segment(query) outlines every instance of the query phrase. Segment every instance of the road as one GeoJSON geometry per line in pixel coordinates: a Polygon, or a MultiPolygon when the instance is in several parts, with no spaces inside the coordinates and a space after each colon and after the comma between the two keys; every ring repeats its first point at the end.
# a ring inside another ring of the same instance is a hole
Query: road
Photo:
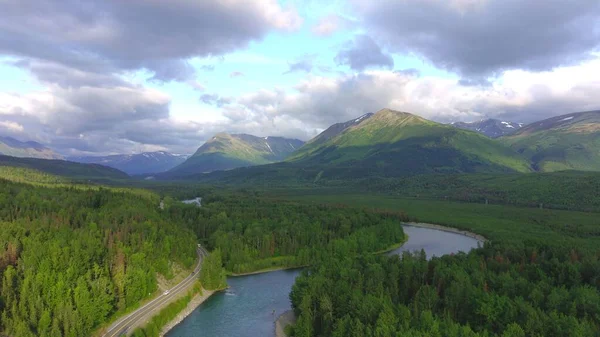
{"type": "Polygon", "coordinates": [[[135,327],[145,319],[152,316],[158,312],[165,304],[169,303],[177,297],[181,293],[187,291],[188,286],[192,285],[196,279],[201,268],[203,257],[209,253],[203,248],[199,246],[197,250],[198,256],[198,263],[193,273],[188,276],[181,282],[174,287],[168,290],[168,294],[161,294],[161,295],[130,314],[122,318],[111,326],[109,328],[103,335],[103,337],[113,337],[127,335],[132,332],[130,328],[135,327]]]}

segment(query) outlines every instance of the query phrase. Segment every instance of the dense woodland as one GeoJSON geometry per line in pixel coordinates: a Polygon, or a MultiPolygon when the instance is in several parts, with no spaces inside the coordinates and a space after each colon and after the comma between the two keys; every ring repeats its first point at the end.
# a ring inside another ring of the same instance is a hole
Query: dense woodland
{"type": "Polygon", "coordinates": [[[190,268],[196,261],[196,237],[189,230],[170,221],[158,211],[158,199],[125,192],[117,192],[106,189],[84,190],[73,188],[45,188],[0,181],[0,188],[0,272],[2,279],[0,294],[1,326],[8,335],[21,336],[86,336],[115,313],[136,305],[144,298],[157,290],[156,272],[170,277],[172,262],[190,268]]]}
{"type": "Polygon", "coordinates": [[[569,247],[536,246],[529,244],[504,246],[500,244],[486,244],[485,248],[477,249],[468,254],[460,254],[427,260],[424,252],[390,257],[369,255],[358,258],[336,258],[314,267],[297,279],[290,297],[299,319],[293,331],[295,337],[322,336],[401,336],[454,337],[499,336],[505,337],[580,336],[600,336],[600,251],[583,251],[569,247]]]}
{"type": "Polygon", "coordinates": [[[232,273],[242,273],[275,267],[290,267],[308,265],[328,255],[353,255],[387,249],[403,241],[404,234],[399,222],[408,218],[403,213],[381,212],[374,212],[339,206],[305,205],[281,201],[274,201],[251,197],[246,194],[224,196],[216,195],[203,199],[203,208],[182,205],[172,201],[165,203],[173,218],[181,218],[193,229],[199,238],[205,238],[209,246],[220,250],[225,268],[232,273]]]}
{"type": "Polygon", "coordinates": [[[311,264],[330,254],[337,256],[352,255],[383,250],[403,241],[405,236],[398,221],[406,218],[404,214],[372,212],[334,206],[313,206],[251,198],[251,194],[235,195],[209,195],[204,197],[202,207],[183,204],[170,197],[164,198],[164,209],[159,208],[160,196],[141,190],[78,185],[27,171],[22,174],[18,171],[9,171],[12,181],[0,180],[0,269],[1,284],[0,293],[1,332],[16,336],[86,336],[112,318],[138,305],[141,300],[157,293],[157,273],[170,279],[175,264],[191,270],[197,259],[196,244],[201,241],[212,253],[204,261],[200,281],[206,289],[221,289],[226,286],[223,265],[229,272],[240,273],[275,267],[290,267],[311,264]]]}
{"type": "MultiPolygon", "coordinates": [[[[6,172],[13,181],[0,180],[0,295],[1,333],[17,336],[86,336],[109,320],[138,305],[141,300],[157,293],[157,273],[171,278],[174,264],[191,270],[197,258],[195,248],[199,241],[212,252],[204,261],[199,283],[207,289],[221,289],[226,286],[224,272],[243,273],[278,267],[311,266],[297,280],[290,297],[299,320],[293,332],[296,337],[323,336],[503,336],[600,336],[600,252],[593,243],[597,233],[595,222],[569,223],[593,215],[584,213],[519,209],[515,214],[520,225],[493,221],[485,215],[497,209],[490,206],[470,214],[467,205],[441,210],[464,222],[465,229],[480,229],[494,241],[472,252],[428,260],[423,252],[392,257],[374,254],[396,246],[405,239],[400,222],[410,218],[402,212],[286,201],[271,198],[249,191],[221,192],[208,188],[181,189],[170,185],[156,186],[157,194],[139,189],[73,185],[67,180],[12,169],[6,172]],[[183,204],[167,194],[180,199],[202,195],[202,207],[183,204]],[[460,216],[476,214],[477,226],[460,216]],[[504,235],[507,229],[518,232],[517,236],[504,235]],[[158,207],[163,198],[164,209],[158,207]]],[[[171,317],[179,301],[161,318],[171,317]]],[[[381,199],[378,207],[390,206],[381,199]]]]}

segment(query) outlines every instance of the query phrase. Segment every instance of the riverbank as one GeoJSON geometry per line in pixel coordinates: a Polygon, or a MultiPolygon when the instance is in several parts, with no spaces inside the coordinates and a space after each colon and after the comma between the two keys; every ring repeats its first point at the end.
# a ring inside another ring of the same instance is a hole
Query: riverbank
{"type": "MultiPolygon", "coordinates": [[[[276,271],[285,270],[302,269],[310,266],[308,265],[300,265],[302,266],[279,267],[275,267],[267,268],[245,273],[239,273],[227,272],[227,277],[238,277],[259,274],[266,273],[276,271]]],[[[371,254],[382,254],[390,252],[395,250],[401,247],[406,243],[409,238],[407,234],[402,241],[384,249],[371,254]]]]}
{"type": "Polygon", "coordinates": [[[293,311],[289,310],[280,315],[275,322],[275,333],[276,337],[288,337],[285,331],[285,327],[289,325],[292,325],[296,323],[296,317],[293,311]]]}
{"type": "Polygon", "coordinates": [[[403,241],[393,245],[385,249],[375,252],[371,253],[375,255],[384,254],[393,251],[400,248],[408,241],[409,237],[407,234],[404,234],[404,238],[403,241]]]}
{"type": "Polygon", "coordinates": [[[194,296],[183,310],[177,314],[177,316],[165,325],[162,328],[159,336],[164,336],[172,329],[181,322],[189,315],[201,304],[205,301],[216,292],[202,288],[202,291],[194,296]]]}
{"type": "Polygon", "coordinates": [[[270,268],[262,269],[256,271],[244,273],[235,273],[227,272],[227,276],[230,277],[237,277],[253,275],[267,273],[275,271],[288,270],[300,269],[308,267],[310,265],[301,265],[301,266],[279,267],[274,267],[270,268]]]}
{"type": "Polygon", "coordinates": [[[489,241],[484,236],[468,231],[455,228],[451,227],[433,224],[429,223],[425,223],[407,222],[408,223],[403,223],[403,225],[415,227],[418,227],[438,230],[462,235],[473,238],[482,243],[489,241]]]}

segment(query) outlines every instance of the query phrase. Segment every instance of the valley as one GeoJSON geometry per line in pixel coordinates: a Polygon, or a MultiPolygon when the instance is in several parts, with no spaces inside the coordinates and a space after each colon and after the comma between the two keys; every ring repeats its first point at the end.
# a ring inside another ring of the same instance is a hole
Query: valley
{"type": "MultiPolygon", "coordinates": [[[[0,156],[1,183],[4,203],[1,221],[6,223],[3,235],[8,242],[2,260],[3,331],[18,335],[125,335],[148,337],[165,333],[169,336],[196,335],[199,325],[206,334],[273,335],[273,320],[292,308],[297,321],[285,330],[297,337],[310,337],[317,329],[330,334],[381,325],[378,318],[359,318],[364,327],[347,327],[362,312],[348,312],[334,316],[321,306],[326,305],[342,312],[350,299],[329,282],[336,282],[349,289],[363,287],[364,302],[383,286],[401,310],[393,315],[405,315],[408,308],[435,326],[468,331],[471,336],[520,328],[543,334],[558,330],[557,323],[536,328],[528,317],[518,320],[514,315],[509,326],[488,317],[496,326],[484,328],[472,319],[500,298],[522,312],[538,305],[528,299],[525,303],[497,287],[498,261],[523,261],[532,254],[546,260],[555,255],[560,266],[582,274],[577,282],[562,281],[541,291],[548,296],[563,288],[577,302],[582,291],[596,297],[597,276],[588,268],[596,268],[600,234],[600,172],[594,162],[596,112],[576,113],[524,126],[493,139],[457,125],[440,124],[406,112],[385,109],[333,125],[308,142],[282,138],[219,133],[188,158],[163,152],[119,156],[54,159],[0,156]],[[479,294],[477,280],[461,280],[480,302],[469,307],[470,313],[462,318],[450,304],[463,296],[452,293],[441,299],[432,294],[426,307],[415,307],[432,282],[456,282],[440,270],[469,270],[473,259],[484,259],[493,271],[477,277],[487,278],[495,297],[479,294]],[[86,256],[85,263],[70,260],[80,267],[66,278],[56,275],[62,267],[36,255],[35,248],[51,257],[65,253],[44,245],[24,233],[39,228],[50,241],[77,247],[83,242],[94,250],[79,247],[74,256],[86,256]],[[77,289],[74,295],[63,294],[70,305],[43,294],[62,290],[33,282],[32,275],[19,267],[28,261],[60,285],[77,289]],[[394,275],[408,264],[435,271],[425,279],[404,271],[401,283],[413,287],[400,291],[380,270],[394,275]],[[368,273],[379,289],[338,279],[345,273],[368,273]],[[157,279],[169,279],[183,272],[188,276],[172,293],[158,289],[157,279]],[[195,270],[193,252],[198,245],[209,252],[195,270]],[[321,319],[315,320],[307,304],[316,302],[321,319]],[[103,308],[99,315],[85,309],[90,302],[103,308]],[[310,286],[315,282],[328,289],[327,297],[310,286]],[[429,229],[409,227],[406,223],[429,223],[429,229]],[[34,305],[28,291],[35,292],[42,301],[34,305]],[[460,268],[445,266],[447,259],[455,259],[460,268]],[[456,319],[440,319],[443,312],[452,314],[456,319]],[[489,239],[473,245],[473,236],[489,239]],[[26,324],[28,316],[40,317],[38,321],[26,324]],[[329,298],[330,304],[318,302],[317,297],[329,298]],[[233,324],[224,318],[238,316],[233,324]],[[400,254],[403,260],[386,257],[400,254]],[[277,292],[268,287],[277,282],[277,292]],[[29,309],[18,309],[27,302],[29,309]]],[[[597,323],[586,316],[590,309],[562,311],[559,319],[545,306],[536,308],[543,320],[569,320],[579,331],[595,331],[597,323]]],[[[514,279],[501,282],[525,282],[528,293],[539,281],[507,262],[514,279]]],[[[420,331],[419,323],[389,326],[396,331],[420,331]]],[[[551,272],[530,262],[527,268],[539,268],[545,279],[552,279],[551,272]]],[[[374,304],[381,315],[391,310],[382,302],[374,304]]]]}
{"type": "Polygon", "coordinates": [[[323,1],[257,0],[85,0],[0,0],[0,281],[0,337],[600,337],[600,25],[600,1],[587,0],[553,1],[457,0],[345,0],[323,1]]]}

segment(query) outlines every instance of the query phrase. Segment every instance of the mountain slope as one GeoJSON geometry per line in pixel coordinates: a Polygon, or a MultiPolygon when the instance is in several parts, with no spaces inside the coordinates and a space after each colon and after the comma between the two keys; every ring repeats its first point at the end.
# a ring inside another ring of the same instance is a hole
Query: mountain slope
{"type": "Polygon", "coordinates": [[[20,158],[0,155],[0,166],[19,167],[28,168],[56,175],[78,179],[123,179],[128,177],[127,174],[116,169],[96,164],[86,164],[71,162],[63,160],[53,160],[34,158],[20,158]]]}
{"type": "Polygon", "coordinates": [[[353,126],[357,125],[363,121],[366,120],[374,115],[373,113],[367,113],[355,119],[345,122],[341,123],[337,123],[331,126],[309,141],[304,145],[302,149],[305,150],[308,148],[316,146],[323,143],[336,136],[353,126]]]}
{"type": "Polygon", "coordinates": [[[600,171],[600,110],[575,113],[554,117],[527,125],[514,134],[500,139],[506,144],[531,159],[535,168],[540,171],[580,170],[595,171],[600,171]]]}
{"type": "Polygon", "coordinates": [[[22,142],[10,137],[0,137],[0,155],[4,155],[23,158],[27,157],[31,158],[54,159],[64,159],[61,155],[55,153],[50,149],[36,142],[30,141],[26,142],[22,142]]]}
{"type": "Polygon", "coordinates": [[[165,174],[168,176],[182,176],[219,170],[226,170],[234,168],[272,163],[283,160],[291,153],[303,145],[302,141],[294,139],[288,139],[280,137],[260,137],[244,134],[233,134],[219,133],[205,143],[189,158],[181,164],[170,170],[165,174]]]}
{"type": "Polygon", "coordinates": [[[522,123],[508,122],[495,119],[486,119],[481,121],[471,122],[456,122],[449,124],[458,128],[478,132],[487,136],[491,138],[496,138],[513,133],[520,129],[523,125],[522,123]]]}
{"type": "Polygon", "coordinates": [[[293,164],[308,166],[319,165],[330,171],[336,171],[345,176],[358,177],[368,175],[393,176],[433,172],[525,172],[530,171],[529,163],[514,151],[500,143],[476,133],[441,124],[407,113],[384,109],[350,127],[321,143],[309,142],[301,149],[292,155],[287,161],[293,164]]]}
{"type": "Polygon", "coordinates": [[[176,166],[184,162],[188,157],[184,155],[177,155],[162,151],[156,152],[149,152],[131,155],[90,156],[80,157],[69,157],[68,159],[75,162],[100,164],[106,166],[112,167],[125,172],[130,175],[158,173],[167,171],[176,166]]]}

